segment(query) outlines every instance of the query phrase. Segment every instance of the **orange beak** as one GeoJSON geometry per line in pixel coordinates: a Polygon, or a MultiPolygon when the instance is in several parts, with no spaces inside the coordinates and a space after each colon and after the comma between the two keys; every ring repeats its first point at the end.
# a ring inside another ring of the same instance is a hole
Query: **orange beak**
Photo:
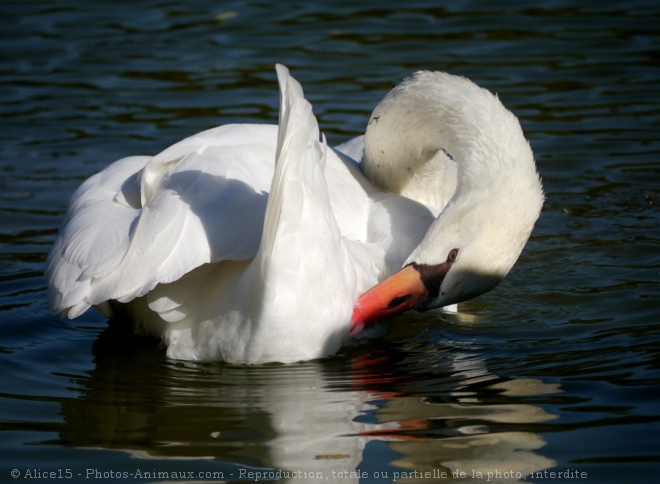
{"type": "Polygon", "coordinates": [[[428,296],[428,291],[422,279],[422,275],[414,265],[408,265],[396,273],[361,295],[354,306],[352,317],[351,335],[356,335],[380,320],[391,317],[411,309],[418,300],[428,296]]]}

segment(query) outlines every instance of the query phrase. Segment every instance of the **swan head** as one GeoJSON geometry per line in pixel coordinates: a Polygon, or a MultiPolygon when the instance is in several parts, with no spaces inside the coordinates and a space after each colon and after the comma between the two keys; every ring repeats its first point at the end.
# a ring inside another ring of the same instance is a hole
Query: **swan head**
{"type": "Polygon", "coordinates": [[[375,322],[397,315],[408,310],[425,311],[463,302],[484,294],[495,287],[504,279],[519,257],[540,211],[541,197],[534,201],[538,208],[529,206],[515,211],[496,202],[488,205],[486,198],[480,201],[452,200],[431,227],[422,241],[409,257],[402,269],[361,295],[354,306],[352,326],[354,335],[375,322]]]}
{"type": "MultiPolygon", "coordinates": [[[[412,309],[424,311],[463,302],[490,291],[502,281],[519,257],[541,212],[544,196],[531,149],[515,116],[503,106],[497,97],[466,79],[443,73],[418,73],[395,88],[375,109],[365,141],[366,173],[378,184],[380,177],[386,180],[404,180],[400,166],[411,167],[426,178],[450,176],[452,172],[432,167],[428,153],[447,153],[455,168],[455,188],[448,201],[421,241],[405,262],[402,269],[360,296],[353,308],[352,334],[356,334],[374,322],[412,309]]],[[[426,185],[436,191],[439,185],[431,182],[426,185]]],[[[393,189],[397,184],[390,182],[386,188],[393,189]]]]}

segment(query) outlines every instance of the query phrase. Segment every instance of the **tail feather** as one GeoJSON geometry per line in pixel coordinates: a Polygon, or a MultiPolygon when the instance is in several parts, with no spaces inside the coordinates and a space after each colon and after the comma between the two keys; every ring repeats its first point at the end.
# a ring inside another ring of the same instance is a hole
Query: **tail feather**
{"type": "Polygon", "coordinates": [[[276,153],[276,166],[265,215],[265,219],[260,250],[262,256],[271,257],[282,209],[286,181],[298,175],[290,175],[291,170],[301,170],[308,163],[312,164],[321,162],[321,168],[324,164],[326,148],[325,141],[321,142],[318,125],[313,115],[311,106],[304,97],[301,85],[290,76],[287,68],[278,64],[276,69],[280,86],[280,107],[278,139],[276,153]]]}
{"type": "MultiPolygon", "coordinates": [[[[295,359],[308,359],[337,351],[348,334],[353,295],[355,291],[356,275],[343,241],[330,202],[325,171],[327,145],[320,135],[318,124],[298,82],[290,76],[285,67],[277,66],[282,98],[276,164],[266,211],[259,253],[252,262],[246,282],[255,296],[251,308],[255,325],[261,328],[258,338],[270,341],[276,339],[290,345],[291,357],[295,359]],[[294,332],[286,330],[292,321],[300,322],[294,332]]],[[[262,344],[263,351],[267,351],[271,344],[262,344]]]]}

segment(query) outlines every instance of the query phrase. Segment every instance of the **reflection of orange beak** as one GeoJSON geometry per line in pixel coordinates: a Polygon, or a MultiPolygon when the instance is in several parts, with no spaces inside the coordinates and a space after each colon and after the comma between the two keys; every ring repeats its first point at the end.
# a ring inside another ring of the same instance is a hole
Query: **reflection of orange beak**
{"type": "Polygon", "coordinates": [[[428,296],[428,292],[418,269],[413,265],[409,265],[370,289],[359,297],[353,309],[351,334],[356,335],[376,322],[383,319],[399,314],[412,308],[415,303],[421,298],[428,296]]]}

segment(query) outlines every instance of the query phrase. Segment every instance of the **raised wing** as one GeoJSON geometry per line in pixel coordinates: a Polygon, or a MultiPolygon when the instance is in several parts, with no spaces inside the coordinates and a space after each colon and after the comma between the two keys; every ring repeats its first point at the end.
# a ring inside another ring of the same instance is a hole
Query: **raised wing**
{"type": "Polygon", "coordinates": [[[337,350],[349,336],[350,317],[354,300],[357,296],[358,275],[333,212],[326,176],[328,148],[322,139],[310,105],[303,97],[302,89],[282,65],[277,70],[282,95],[275,171],[272,180],[259,249],[252,261],[242,264],[216,264],[202,267],[174,284],[160,286],[147,297],[150,310],[158,312],[168,323],[163,331],[168,347],[168,356],[175,358],[257,363],[267,361],[290,362],[324,356],[337,350]],[[194,302],[183,286],[191,285],[214,290],[211,296],[198,291],[194,302]]]}
{"type": "Polygon", "coordinates": [[[172,282],[202,264],[224,260],[245,260],[254,257],[259,246],[268,191],[272,177],[277,131],[276,126],[228,125],[197,134],[174,145],[155,157],[132,157],[119,160],[86,181],[74,194],[63,226],[48,259],[46,272],[50,288],[49,303],[52,310],[75,318],[92,306],[110,299],[126,302],[147,293],[159,283],[172,282]]]}

